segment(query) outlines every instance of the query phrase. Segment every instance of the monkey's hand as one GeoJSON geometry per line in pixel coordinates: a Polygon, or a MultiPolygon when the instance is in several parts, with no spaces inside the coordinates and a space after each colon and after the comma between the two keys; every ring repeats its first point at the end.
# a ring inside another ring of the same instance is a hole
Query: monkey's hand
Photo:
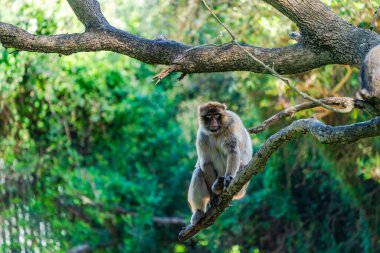
{"type": "Polygon", "coordinates": [[[217,195],[221,194],[222,190],[223,192],[224,186],[224,177],[220,176],[218,176],[216,180],[214,182],[211,188],[213,193],[217,195]]]}
{"type": "Polygon", "coordinates": [[[218,202],[219,196],[213,192],[211,194],[210,204],[212,208],[215,208],[218,202]]]}
{"type": "Polygon", "coordinates": [[[233,178],[232,176],[227,176],[225,177],[224,178],[224,189],[226,189],[229,185],[233,178]]]}

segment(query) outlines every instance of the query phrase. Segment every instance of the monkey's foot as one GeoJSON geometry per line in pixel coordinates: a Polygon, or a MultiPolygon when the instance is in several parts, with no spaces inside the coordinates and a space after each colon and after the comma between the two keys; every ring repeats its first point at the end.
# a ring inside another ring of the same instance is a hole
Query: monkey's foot
{"type": "Polygon", "coordinates": [[[194,213],[193,214],[191,218],[191,221],[190,221],[192,225],[194,225],[198,223],[205,215],[203,211],[199,210],[198,210],[194,213]]]}
{"type": "Polygon", "coordinates": [[[221,194],[222,190],[223,192],[224,184],[224,177],[218,176],[216,180],[214,182],[211,188],[213,193],[215,193],[217,195],[221,194]]]}
{"type": "Polygon", "coordinates": [[[218,203],[219,196],[217,194],[213,193],[211,195],[210,204],[212,208],[215,208],[217,203],[218,203]]]}
{"type": "Polygon", "coordinates": [[[224,178],[224,189],[225,189],[229,186],[230,182],[234,179],[233,178],[232,176],[227,176],[225,177],[224,178]]]}

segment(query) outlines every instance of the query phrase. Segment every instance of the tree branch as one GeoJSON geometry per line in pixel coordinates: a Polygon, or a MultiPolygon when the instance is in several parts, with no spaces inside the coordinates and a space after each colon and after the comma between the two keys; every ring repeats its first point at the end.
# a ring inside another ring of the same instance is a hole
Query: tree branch
{"type": "Polygon", "coordinates": [[[370,30],[372,31],[374,29],[377,18],[380,10],[380,6],[379,6],[374,13],[372,19],[371,18],[370,30]]]}
{"type": "Polygon", "coordinates": [[[354,26],[345,21],[332,12],[328,7],[319,0],[308,1],[300,0],[265,0],[263,1],[271,5],[295,23],[299,28],[304,39],[306,46],[317,49],[322,47],[327,49],[330,53],[334,55],[335,59],[334,63],[345,64],[350,61],[348,65],[359,66],[367,53],[373,47],[379,44],[379,34],[366,29],[362,29],[354,26]]]}
{"type": "MultiPolygon", "coordinates": [[[[261,124],[255,127],[249,128],[248,132],[252,134],[256,134],[261,132],[265,130],[282,119],[286,117],[290,117],[294,116],[297,112],[313,108],[321,106],[319,104],[312,102],[307,102],[298,105],[287,108],[277,113],[266,120],[261,124]]],[[[371,105],[361,100],[356,100],[352,98],[348,97],[331,97],[327,98],[319,99],[322,103],[333,106],[338,106],[344,108],[348,111],[351,111],[355,108],[365,110],[374,115],[380,113],[374,109],[371,105]]]]}
{"type": "Polygon", "coordinates": [[[222,25],[225,30],[229,33],[234,44],[235,44],[241,49],[251,58],[256,62],[263,66],[268,72],[282,81],[287,85],[294,91],[304,98],[329,110],[340,113],[345,113],[349,112],[353,109],[351,108],[344,108],[342,109],[333,107],[322,102],[322,100],[319,100],[302,91],[299,89],[286,78],[267,65],[259,59],[253,55],[236,41],[236,37],[232,32],[217,16],[213,11],[207,4],[205,0],[202,0],[203,3],[217,21],[218,23],[222,25]]]}
{"type": "Polygon", "coordinates": [[[271,5],[295,23],[300,29],[302,34],[307,34],[310,32],[317,32],[317,30],[323,28],[324,22],[328,21],[332,22],[327,25],[335,27],[336,28],[341,25],[348,27],[351,25],[336,15],[324,4],[318,0],[313,1],[295,0],[265,0],[263,1],[271,5]],[[309,30],[314,27],[316,29],[309,30]]]}
{"type": "Polygon", "coordinates": [[[110,25],[106,19],[102,14],[99,2],[95,0],[67,0],[67,1],[73,10],[78,19],[81,21],[86,28],[86,30],[98,29],[103,28],[109,27],[110,25]]]}
{"type": "MultiPolygon", "coordinates": [[[[6,23],[0,22],[0,42],[7,48],[14,48],[21,51],[26,51],[48,53],[57,53],[65,55],[81,52],[100,51],[104,50],[120,53],[150,64],[176,65],[176,72],[193,73],[237,71],[250,71],[258,73],[268,72],[259,64],[250,58],[237,46],[233,44],[227,44],[220,46],[205,46],[193,47],[170,40],[151,40],[136,36],[110,26],[109,28],[89,31],[83,33],[42,36],[33,35],[22,29],[6,23]]],[[[297,44],[285,47],[269,49],[242,44],[247,50],[260,59],[268,65],[273,66],[276,71],[283,74],[292,74],[305,71],[325,65],[334,62],[327,52],[315,53],[301,44],[297,44]]]]}
{"type": "Polygon", "coordinates": [[[159,225],[185,225],[186,223],[186,221],[184,219],[176,217],[160,217],[154,216],[153,218],[153,222],[159,225]]]}
{"type": "MultiPolygon", "coordinates": [[[[194,47],[170,40],[151,40],[134,35],[111,26],[101,12],[98,1],[94,0],[67,0],[78,18],[86,28],[86,32],[78,34],[69,34],[42,36],[33,35],[24,30],[0,21],[0,43],[7,48],[14,48],[18,50],[46,53],[55,53],[67,55],[80,52],[99,51],[104,50],[124,54],[149,64],[175,65],[176,72],[191,73],[237,71],[250,71],[258,73],[269,73],[265,68],[249,57],[236,44],[227,44],[219,46],[200,46],[194,47]]],[[[240,43],[243,48],[281,74],[292,74],[307,71],[324,65],[338,63],[359,66],[365,55],[372,46],[380,43],[380,36],[375,33],[359,28],[353,27],[330,12],[323,4],[316,0],[308,3],[298,0],[266,1],[271,4],[290,17],[299,25],[304,39],[296,44],[280,48],[262,48],[240,43]],[[310,20],[310,11],[316,12],[320,20],[310,20]],[[335,26],[331,21],[338,22],[335,26]]]]}
{"type": "Polygon", "coordinates": [[[307,133],[311,134],[320,142],[325,144],[342,143],[351,143],[363,138],[380,136],[380,117],[376,117],[371,120],[351,125],[339,126],[334,127],[326,125],[319,121],[313,118],[294,121],[292,124],[273,135],[260,147],[259,151],[255,153],[250,162],[241,172],[240,170],[227,189],[220,196],[217,204],[215,208],[211,208],[206,212],[205,216],[198,224],[192,225],[190,224],[179,233],[179,240],[183,241],[189,239],[203,229],[213,224],[225,209],[229,206],[233,196],[238,193],[243,186],[255,175],[259,174],[263,171],[268,160],[275,151],[283,144],[298,137],[307,133]]]}

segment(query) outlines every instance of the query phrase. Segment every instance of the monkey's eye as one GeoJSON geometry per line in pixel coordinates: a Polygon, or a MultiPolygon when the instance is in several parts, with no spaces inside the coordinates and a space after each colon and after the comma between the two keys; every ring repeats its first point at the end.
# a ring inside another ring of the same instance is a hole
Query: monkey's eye
{"type": "Polygon", "coordinates": [[[213,117],[210,115],[206,115],[207,120],[208,119],[211,119],[213,117]]]}
{"type": "Polygon", "coordinates": [[[215,117],[217,119],[221,118],[220,117],[220,114],[216,114],[215,117]]]}

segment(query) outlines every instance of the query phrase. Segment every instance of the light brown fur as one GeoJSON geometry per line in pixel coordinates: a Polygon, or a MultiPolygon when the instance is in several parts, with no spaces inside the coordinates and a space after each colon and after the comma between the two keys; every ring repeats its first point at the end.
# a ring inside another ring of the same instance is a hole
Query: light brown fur
{"type": "MultiPolygon", "coordinates": [[[[208,102],[198,108],[198,117],[199,127],[196,145],[197,147],[198,161],[189,187],[188,198],[193,214],[191,221],[192,225],[196,223],[202,218],[207,207],[207,203],[215,204],[216,198],[235,176],[239,169],[247,165],[252,156],[252,145],[250,137],[241,120],[234,112],[227,110],[226,105],[216,102],[208,102]],[[217,131],[215,128],[216,122],[219,127],[217,131]]],[[[242,198],[245,194],[248,182],[238,194],[234,196],[234,199],[242,198]]]]}

